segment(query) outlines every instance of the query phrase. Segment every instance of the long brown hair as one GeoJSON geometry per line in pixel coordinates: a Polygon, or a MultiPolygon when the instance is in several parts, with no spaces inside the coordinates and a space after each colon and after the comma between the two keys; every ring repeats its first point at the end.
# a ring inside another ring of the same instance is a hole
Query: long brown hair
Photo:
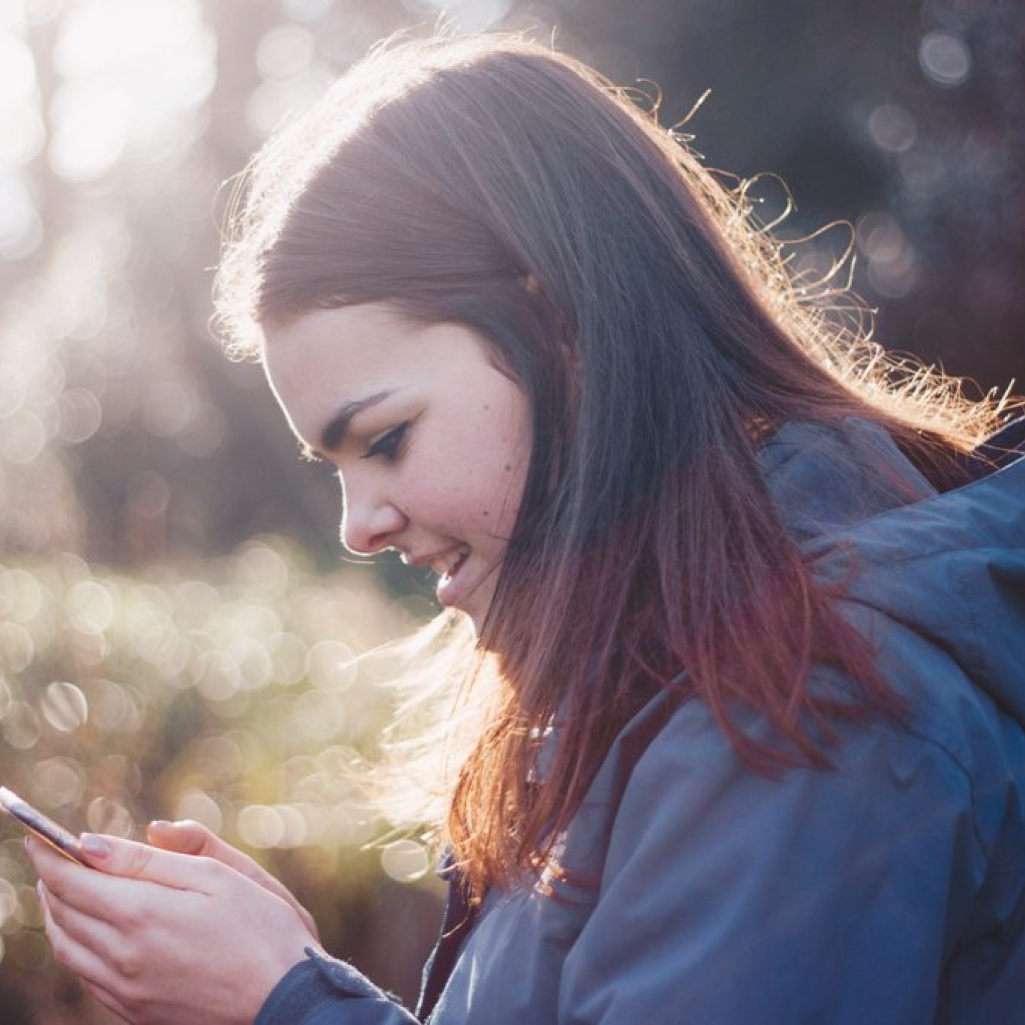
{"type": "Polygon", "coordinates": [[[385,46],[348,73],[317,107],[272,140],[256,158],[218,277],[219,312],[235,349],[259,353],[262,327],[319,308],[386,300],[421,321],[459,321],[480,333],[529,397],[535,441],[523,501],[479,645],[498,656],[500,691],[484,731],[460,770],[450,803],[448,830],[476,893],[540,865],[571,818],[616,732],[653,693],[670,687],[675,701],[703,700],[738,753],[754,770],[774,772],[791,765],[826,766],[837,720],[901,712],[901,703],[873,666],[871,648],[836,612],[835,595],[816,582],[769,497],[756,457],[764,439],[790,420],[836,423],[852,415],[883,425],[914,463],[936,477],[996,423],[992,406],[964,402],[955,386],[923,370],[898,366],[800,297],[775,244],[750,219],[743,190],[730,191],[670,132],[585,65],[515,38],[493,37],[385,46]],[[809,688],[809,666],[825,661],[856,683],[848,701],[809,688]],[[530,784],[540,733],[557,719],[561,739],[542,788],[530,784]],[[772,742],[758,739],[739,722],[753,712],[771,725],[772,742]]]}

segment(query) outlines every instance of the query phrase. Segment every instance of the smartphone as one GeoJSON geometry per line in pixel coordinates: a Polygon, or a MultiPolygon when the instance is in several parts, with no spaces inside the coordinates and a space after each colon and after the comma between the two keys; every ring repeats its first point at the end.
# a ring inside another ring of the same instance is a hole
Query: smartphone
{"type": "Polygon", "coordinates": [[[86,864],[80,848],[78,838],[49,818],[5,787],[0,786],[0,808],[19,823],[28,832],[40,838],[64,856],[81,864],[86,864]]]}

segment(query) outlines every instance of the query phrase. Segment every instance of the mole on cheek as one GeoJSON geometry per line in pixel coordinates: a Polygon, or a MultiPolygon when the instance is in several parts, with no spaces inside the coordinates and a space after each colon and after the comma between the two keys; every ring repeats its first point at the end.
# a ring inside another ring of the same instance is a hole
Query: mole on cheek
{"type": "Polygon", "coordinates": [[[505,464],[504,468],[506,472],[511,472],[512,470],[512,465],[507,463],[508,464],[505,464]]]}

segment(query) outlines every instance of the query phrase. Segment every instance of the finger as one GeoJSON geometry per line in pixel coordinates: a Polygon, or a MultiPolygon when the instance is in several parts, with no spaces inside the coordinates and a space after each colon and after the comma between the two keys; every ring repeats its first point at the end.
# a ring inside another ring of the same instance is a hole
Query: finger
{"type": "Polygon", "coordinates": [[[50,894],[41,886],[39,897],[46,932],[57,961],[80,978],[85,986],[98,1000],[125,1020],[129,1020],[129,1014],[126,1007],[114,994],[109,987],[113,980],[108,961],[94,951],[78,942],[65,929],[54,913],[54,903],[50,894]]]}
{"type": "MultiPolygon", "coordinates": [[[[41,881],[52,895],[84,912],[96,912],[116,903],[118,881],[85,866],[72,863],[55,852],[47,844],[30,837],[25,844],[29,859],[41,881]]],[[[93,915],[105,919],[107,915],[93,915]]]]}
{"type": "Polygon", "coordinates": [[[109,875],[142,880],[177,889],[207,891],[205,885],[209,877],[210,859],[188,855],[109,835],[83,833],[80,839],[81,847],[91,866],[109,875]]]}
{"type": "Polygon", "coordinates": [[[78,945],[94,952],[108,964],[113,958],[112,953],[124,942],[120,933],[108,922],[83,912],[71,904],[67,903],[47,889],[44,883],[40,882],[36,888],[40,903],[51,921],[59,928],[64,937],[78,945]]]}
{"type": "Polygon", "coordinates": [[[193,820],[183,820],[177,822],[155,821],[150,823],[147,831],[149,840],[153,846],[178,853],[209,857],[233,868],[242,874],[262,884],[276,883],[273,877],[251,858],[221,839],[205,826],[193,820]]]}
{"type": "Polygon", "coordinates": [[[287,892],[280,882],[251,858],[218,837],[203,825],[191,819],[178,822],[153,821],[148,828],[148,836],[153,846],[178,853],[209,857],[230,867],[262,886],[283,897],[287,892]]]}
{"type": "Polygon", "coordinates": [[[175,821],[155,820],[150,822],[147,828],[147,837],[151,845],[166,850],[184,854],[209,856],[224,860],[217,851],[218,846],[232,850],[229,846],[221,841],[206,827],[193,820],[183,820],[175,821]]]}
{"type": "Polygon", "coordinates": [[[39,877],[52,892],[61,892],[68,887],[74,887],[84,878],[98,875],[85,865],[74,863],[60,855],[49,845],[33,837],[29,837],[24,841],[27,857],[39,877]]]}
{"type": "MultiPolygon", "coordinates": [[[[145,909],[161,898],[161,892],[171,888],[183,893],[207,895],[208,868],[214,862],[174,854],[190,868],[190,886],[185,885],[184,879],[178,879],[175,885],[104,871],[95,871],[67,860],[54,852],[46,845],[31,838],[27,845],[30,859],[47,888],[55,897],[86,915],[122,928],[136,920],[145,918],[145,909]]],[[[115,859],[111,857],[111,868],[118,869],[115,859]]],[[[112,845],[111,856],[115,853],[112,845]]]]}
{"type": "Polygon", "coordinates": [[[135,1021],[127,1007],[111,992],[100,985],[83,979],[83,984],[93,998],[120,1018],[129,1023],[135,1021]]]}

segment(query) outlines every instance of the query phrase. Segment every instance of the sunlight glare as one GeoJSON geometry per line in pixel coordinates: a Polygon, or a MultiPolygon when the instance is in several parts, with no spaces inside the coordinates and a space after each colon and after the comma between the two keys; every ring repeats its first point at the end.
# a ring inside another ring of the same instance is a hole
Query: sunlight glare
{"type": "Polygon", "coordinates": [[[53,118],[55,126],[50,158],[54,171],[63,178],[88,181],[104,176],[130,144],[153,147],[180,126],[180,119],[204,101],[215,83],[215,40],[195,0],[84,0],[62,19],[54,55],[54,68],[63,80],[54,99],[53,118]]]}
{"type": "Polygon", "coordinates": [[[460,32],[477,32],[496,27],[509,13],[512,6],[511,0],[403,0],[404,6],[414,14],[431,13],[443,15],[446,21],[460,32]]]}
{"type": "Polygon", "coordinates": [[[279,25],[267,33],[261,40],[257,49],[257,65],[262,75],[267,78],[282,80],[287,80],[303,73],[309,69],[313,61],[315,50],[313,32],[298,26],[290,25],[279,25]]]}
{"type": "Polygon", "coordinates": [[[109,797],[98,797],[91,802],[87,811],[87,822],[90,829],[94,831],[129,838],[133,831],[133,823],[131,812],[121,802],[109,797]]]}
{"type": "Polygon", "coordinates": [[[96,83],[83,83],[72,86],[59,87],[50,110],[55,128],[49,151],[50,166],[58,176],[70,181],[89,181],[102,177],[114,164],[123,152],[127,138],[129,112],[127,95],[113,86],[96,83]]]}
{"type": "Polygon", "coordinates": [[[23,15],[28,23],[34,25],[41,25],[51,21],[60,14],[63,6],[62,0],[23,0],[24,6],[23,15]]]}
{"type": "Polygon", "coordinates": [[[34,97],[36,86],[36,71],[34,58],[28,45],[23,39],[11,32],[2,32],[0,36],[0,100],[7,109],[29,101],[34,97]]]}
{"type": "Polygon", "coordinates": [[[284,12],[291,18],[302,21],[315,22],[324,16],[331,7],[331,0],[281,0],[281,6],[284,12]]]}
{"type": "MultiPolygon", "coordinates": [[[[41,243],[43,235],[42,222],[33,200],[31,189],[23,177],[19,175],[5,175],[0,171],[0,255],[12,260],[20,259],[31,254],[41,243]]],[[[0,394],[5,389],[0,386],[0,394]]]]}

